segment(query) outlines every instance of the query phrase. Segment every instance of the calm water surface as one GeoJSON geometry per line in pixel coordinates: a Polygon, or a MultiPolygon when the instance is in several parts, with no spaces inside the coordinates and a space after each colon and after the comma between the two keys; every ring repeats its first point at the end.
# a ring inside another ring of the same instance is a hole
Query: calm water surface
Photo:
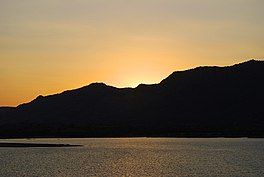
{"type": "Polygon", "coordinates": [[[228,139],[224,138],[208,139],[155,138],[126,138],[114,139],[107,138],[103,139],[45,139],[23,140],[0,140],[0,142],[18,142],[25,143],[29,142],[38,143],[45,143],[80,144],[84,146],[80,147],[73,147],[45,148],[40,147],[34,148],[14,148],[4,147],[0,148],[0,177],[11,176],[13,177],[18,176],[98,176],[100,177],[107,176],[174,176],[185,177],[190,176],[209,177],[220,176],[241,177],[245,176],[252,177],[258,176],[260,177],[264,176],[264,139],[228,139]]]}

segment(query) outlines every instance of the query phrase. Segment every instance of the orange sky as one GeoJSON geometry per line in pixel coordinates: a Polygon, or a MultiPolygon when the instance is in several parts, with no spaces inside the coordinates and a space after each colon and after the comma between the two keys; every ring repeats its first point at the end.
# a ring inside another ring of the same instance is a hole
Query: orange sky
{"type": "Polygon", "coordinates": [[[215,0],[188,0],[184,1],[176,0],[135,0],[131,1],[119,0],[29,0],[25,1],[17,0],[1,0],[0,5],[0,106],[13,106],[32,100],[38,95],[47,95],[86,85],[92,82],[101,82],[118,87],[134,87],[141,83],[157,83],[174,71],[202,65],[229,65],[253,58],[263,58],[264,54],[264,19],[264,0],[229,0],[225,1],[215,0]]]}

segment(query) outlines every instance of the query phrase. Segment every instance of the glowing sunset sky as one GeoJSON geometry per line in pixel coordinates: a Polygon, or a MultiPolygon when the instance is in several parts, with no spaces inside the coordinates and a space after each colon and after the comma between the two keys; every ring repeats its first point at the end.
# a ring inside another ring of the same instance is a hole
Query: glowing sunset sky
{"type": "Polygon", "coordinates": [[[201,65],[228,65],[254,58],[262,58],[264,54],[264,0],[258,0],[116,0],[0,0],[0,105],[15,105],[32,100],[38,95],[46,95],[60,92],[64,90],[80,87],[93,82],[101,82],[118,87],[134,87],[141,83],[157,83],[174,71],[181,70],[201,65]]]}

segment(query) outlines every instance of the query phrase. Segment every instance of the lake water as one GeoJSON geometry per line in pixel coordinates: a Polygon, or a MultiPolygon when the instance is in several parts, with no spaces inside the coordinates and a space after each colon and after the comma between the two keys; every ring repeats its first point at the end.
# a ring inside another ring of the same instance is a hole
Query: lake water
{"type": "Polygon", "coordinates": [[[83,147],[34,147],[22,148],[0,147],[0,177],[11,176],[13,177],[18,176],[97,176],[101,177],[106,176],[173,176],[185,177],[189,176],[208,177],[220,176],[241,177],[246,176],[251,177],[260,176],[264,176],[264,139],[249,139],[245,138],[237,139],[217,138],[207,139],[162,138],[119,138],[115,139],[107,138],[102,139],[45,139],[23,140],[0,140],[1,143],[6,142],[17,142],[26,143],[26,142],[39,143],[81,144],[83,147]]]}

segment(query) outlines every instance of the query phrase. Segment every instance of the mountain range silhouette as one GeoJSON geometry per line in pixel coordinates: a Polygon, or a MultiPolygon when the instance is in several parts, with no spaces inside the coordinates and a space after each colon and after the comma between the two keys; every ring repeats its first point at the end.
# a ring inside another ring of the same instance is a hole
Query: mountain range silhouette
{"type": "Polygon", "coordinates": [[[84,87],[49,96],[39,96],[31,102],[14,107],[0,107],[0,137],[4,138],[23,137],[264,137],[264,61],[251,60],[246,62],[226,67],[198,67],[190,70],[173,72],[172,74],[158,84],[147,85],[141,84],[135,88],[117,88],[101,83],[93,83],[84,87]]]}

